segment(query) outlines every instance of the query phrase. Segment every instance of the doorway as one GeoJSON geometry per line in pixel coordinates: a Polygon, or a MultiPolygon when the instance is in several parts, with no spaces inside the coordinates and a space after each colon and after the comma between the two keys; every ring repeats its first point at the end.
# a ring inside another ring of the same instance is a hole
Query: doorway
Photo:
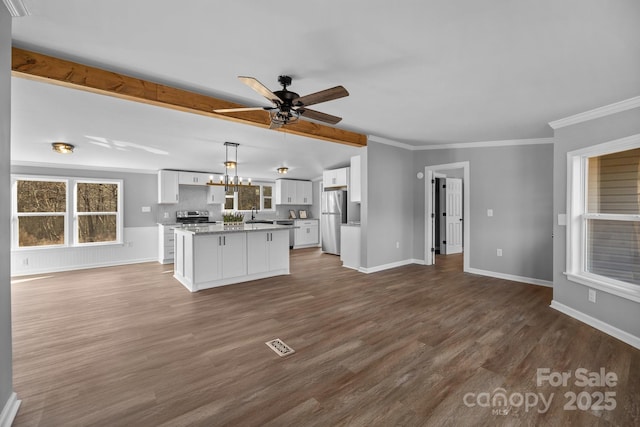
{"type": "Polygon", "coordinates": [[[434,241],[435,255],[448,255],[462,253],[463,249],[463,188],[462,169],[452,171],[454,175],[460,175],[460,177],[451,176],[451,171],[443,173],[435,173],[434,221],[435,221],[434,241]]]}
{"type": "MultiPolygon", "coordinates": [[[[454,253],[463,251],[462,245],[468,249],[470,245],[470,184],[469,161],[431,166],[425,167],[425,265],[433,265],[436,261],[436,253],[454,253]],[[449,185],[449,188],[436,187],[437,184],[444,185],[449,185]],[[443,208],[449,204],[449,214],[443,208]],[[456,177],[447,183],[448,176],[456,177]],[[443,190],[450,190],[449,194],[443,194],[443,190]],[[443,240],[443,234],[450,235],[443,240]]],[[[470,263],[470,250],[464,250],[463,255],[463,270],[468,271],[470,263]]]]}

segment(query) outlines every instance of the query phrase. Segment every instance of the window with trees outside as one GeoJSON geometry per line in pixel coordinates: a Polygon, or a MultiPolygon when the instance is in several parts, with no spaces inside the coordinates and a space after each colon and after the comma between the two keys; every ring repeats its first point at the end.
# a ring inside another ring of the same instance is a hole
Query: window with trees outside
{"type": "Polygon", "coordinates": [[[79,182],[76,183],[76,225],[75,230],[77,243],[118,242],[119,205],[120,183],[90,182],[79,182]]]}
{"type": "Polygon", "coordinates": [[[122,180],[93,180],[69,178],[57,178],[26,176],[13,177],[14,201],[13,205],[14,217],[13,226],[14,248],[77,246],[116,243],[122,242],[122,180]]]}
{"type": "Polygon", "coordinates": [[[67,180],[18,180],[15,187],[16,191],[15,204],[15,219],[14,223],[17,247],[52,246],[65,245],[66,241],[67,203],[67,180]]]}
{"type": "Polygon", "coordinates": [[[270,184],[253,183],[255,184],[251,186],[240,186],[237,193],[230,190],[226,192],[224,210],[230,210],[249,211],[253,208],[260,210],[275,210],[272,199],[273,186],[270,184]]]}
{"type": "Polygon", "coordinates": [[[636,144],[632,144],[636,139],[626,139],[601,146],[569,153],[568,162],[570,180],[568,213],[569,217],[567,271],[568,277],[581,283],[635,298],[640,298],[640,135],[636,144]]]}

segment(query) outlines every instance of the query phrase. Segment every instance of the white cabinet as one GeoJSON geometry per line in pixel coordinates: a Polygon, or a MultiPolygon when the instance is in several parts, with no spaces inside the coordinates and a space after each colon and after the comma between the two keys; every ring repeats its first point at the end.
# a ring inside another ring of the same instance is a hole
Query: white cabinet
{"type": "Polygon", "coordinates": [[[352,156],[351,159],[350,175],[349,190],[349,197],[351,202],[355,202],[360,203],[361,201],[361,156],[352,156]]]}
{"type": "Polygon", "coordinates": [[[214,185],[216,186],[209,186],[207,196],[207,204],[225,204],[225,193],[224,186],[214,185]]]}
{"type": "Polygon", "coordinates": [[[249,275],[288,269],[289,265],[288,253],[289,239],[289,230],[275,230],[277,231],[252,232],[247,234],[247,242],[248,247],[247,254],[247,266],[249,275]]]}
{"type": "Polygon", "coordinates": [[[284,179],[276,179],[276,204],[296,204],[296,181],[292,180],[284,179]]]}
{"type": "Polygon", "coordinates": [[[210,175],[205,173],[197,172],[179,171],[179,185],[206,185],[209,179],[210,175]]]}
{"type": "Polygon", "coordinates": [[[308,219],[306,220],[296,220],[295,223],[296,228],[294,232],[294,249],[305,247],[317,246],[319,243],[319,223],[317,219],[308,219]]]}
{"type": "Polygon", "coordinates": [[[295,181],[296,189],[296,204],[301,205],[312,205],[312,182],[308,181],[295,181]]]}
{"type": "Polygon", "coordinates": [[[232,278],[246,275],[246,260],[246,238],[244,232],[234,233],[218,234],[200,235],[192,239],[193,245],[193,250],[192,254],[193,260],[193,275],[192,282],[199,283],[232,278]]]}
{"type": "Polygon", "coordinates": [[[341,237],[340,235],[341,245],[340,258],[342,261],[344,267],[346,267],[358,270],[360,266],[361,248],[361,230],[359,226],[343,225],[341,227],[341,237]]]}
{"type": "Polygon", "coordinates": [[[190,291],[195,292],[200,290],[281,275],[289,274],[289,228],[256,228],[247,226],[247,230],[213,232],[209,231],[200,233],[186,228],[175,227],[175,250],[174,277],[190,291]]]}
{"type": "Polygon", "coordinates": [[[174,234],[173,225],[164,225],[158,224],[158,239],[159,245],[158,262],[162,264],[174,263],[174,250],[175,252],[174,244],[175,238],[174,234]]]}
{"type": "Polygon", "coordinates": [[[237,233],[222,234],[221,245],[221,260],[222,279],[243,276],[247,274],[246,241],[246,234],[242,232],[237,233]]]}
{"type": "Polygon", "coordinates": [[[283,205],[312,205],[312,183],[309,181],[294,180],[286,179],[276,179],[276,204],[283,205]]]}
{"type": "Polygon", "coordinates": [[[165,203],[178,203],[178,190],[179,188],[178,179],[179,171],[163,170],[158,171],[158,203],[162,204],[165,203]]]}
{"type": "Polygon", "coordinates": [[[323,184],[324,188],[341,187],[349,187],[349,182],[350,168],[345,168],[330,170],[325,170],[323,173],[323,184]]]}

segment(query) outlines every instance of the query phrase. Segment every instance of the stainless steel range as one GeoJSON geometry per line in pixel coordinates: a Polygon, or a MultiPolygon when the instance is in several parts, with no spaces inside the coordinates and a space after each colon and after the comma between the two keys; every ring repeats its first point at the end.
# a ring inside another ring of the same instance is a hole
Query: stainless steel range
{"type": "Polygon", "coordinates": [[[195,211],[177,211],[176,216],[177,223],[182,224],[197,224],[216,223],[216,221],[209,221],[209,211],[203,210],[201,211],[197,210],[195,211]]]}

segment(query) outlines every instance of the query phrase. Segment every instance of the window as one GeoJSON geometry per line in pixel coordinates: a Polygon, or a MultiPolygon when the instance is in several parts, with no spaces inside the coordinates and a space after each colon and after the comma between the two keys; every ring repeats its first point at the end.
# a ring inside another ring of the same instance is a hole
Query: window
{"type": "Polygon", "coordinates": [[[97,244],[118,243],[122,242],[122,225],[121,192],[122,180],[92,180],[69,178],[56,178],[25,176],[13,177],[14,186],[13,221],[14,248],[22,248],[93,245],[97,244]]]}
{"type": "Polygon", "coordinates": [[[64,245],[66,241],[67,193],[67,182],[63,180],[43,180],[21,179],[16,182],[16,192],[15,203],[16,209],[17,247],[23,247],[64,245]]]}
{"type": "Polygon", "coordinates": [[[640,135],[568,153],[568,172],[569,182],[568,195],[567,274],[569,279],[622,296],[640,301],[640,135]]]}
{"type": "Polygon", "coordinates": [[[262,186],[263,192],[263,204],[262,209],[265,210],[271,210],[274,208],[273,205],[273,201],[272,197],[273,187],[270,185],[264,185],[262,186]]]}
{"type": "Polygon", "coordinates": [[[116,242],[119,240],[118,235],[118,227],[119,217],[118,213],[119,201],[119,183],[89,182],[84,182],[78,181],[76,185],[76,220],[77,224],[75,241],[80,244],[86,243],[107,242],[116,242]]]}
{"type": "Polygon", "coordinates": [[[260,210],[274,210],[275,208],[272,197],[273,187],[271,184],[254,183],[254,185],[250,186],[239,187],[237,194],[231,190],[226,192],[224,210],[232,210],[249,211],[254,207],[260,210]]]}

